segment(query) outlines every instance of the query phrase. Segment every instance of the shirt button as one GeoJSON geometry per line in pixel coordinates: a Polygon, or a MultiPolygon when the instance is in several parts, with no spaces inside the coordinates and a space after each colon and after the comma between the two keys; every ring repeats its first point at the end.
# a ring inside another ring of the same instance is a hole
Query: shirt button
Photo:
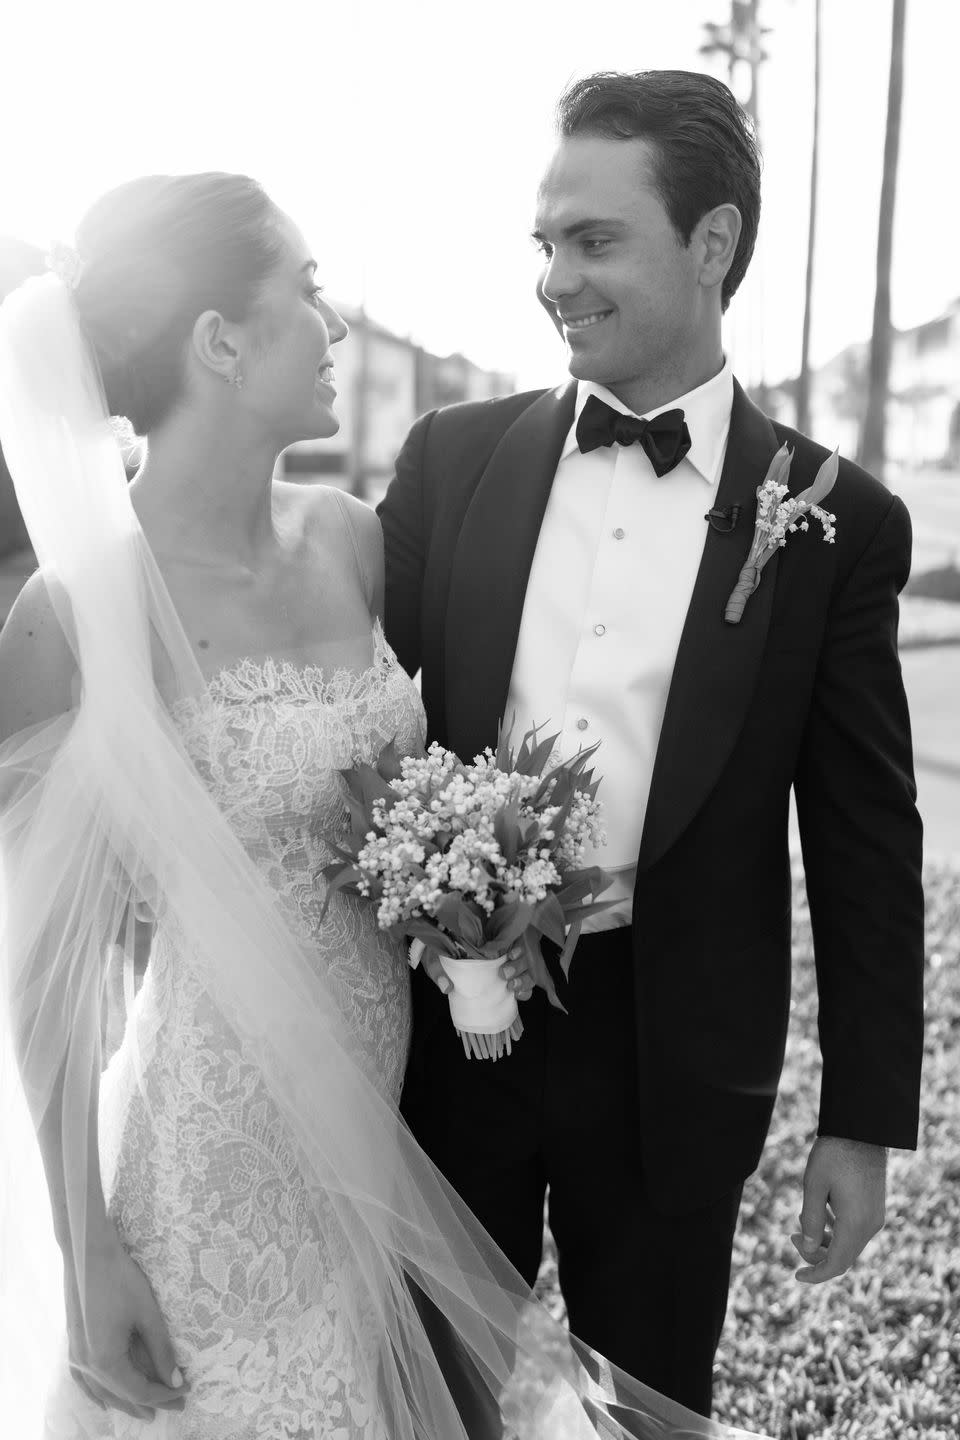
{"type": "Polygon", "coordinates": [[[600,636],[604,636],[606,629],[605,625],[601,624],[597,624],[594,628],[595,635],[600,636]]]}
{"type": "Polygon", "coordinates": [[[583,731],[588,728],[588,720],[585,718],[580,718],[577,722],[577,726],[578,730],[583,731]]]}
{"type": "Polygon", "coordinates": [[[625,532],[623,528],[617,527],[613,532],[613,537],[617,540],[622,540],[625,536],[625,532]]]}

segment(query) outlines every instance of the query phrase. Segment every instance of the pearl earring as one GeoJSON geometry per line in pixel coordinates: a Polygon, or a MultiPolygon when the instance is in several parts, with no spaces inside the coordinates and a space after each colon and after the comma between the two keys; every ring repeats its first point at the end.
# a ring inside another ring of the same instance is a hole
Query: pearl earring
{"type": "Polygon", "coordinates": [[[243,377],[238,367],[228,382],[238,390],[242,389],[244,384],[243,377]]]}

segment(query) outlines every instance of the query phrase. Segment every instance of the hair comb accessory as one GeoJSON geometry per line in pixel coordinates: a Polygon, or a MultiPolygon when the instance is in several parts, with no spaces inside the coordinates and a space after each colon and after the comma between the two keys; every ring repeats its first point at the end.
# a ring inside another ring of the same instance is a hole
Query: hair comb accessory
{"type": "Polygon", "coordinates": [[[57,275],[70,293],[75,292],[79,284],[83,269],[83,261],[75,248],[63,242],[54,242],[45,258],[48,270],[57,275]]]}

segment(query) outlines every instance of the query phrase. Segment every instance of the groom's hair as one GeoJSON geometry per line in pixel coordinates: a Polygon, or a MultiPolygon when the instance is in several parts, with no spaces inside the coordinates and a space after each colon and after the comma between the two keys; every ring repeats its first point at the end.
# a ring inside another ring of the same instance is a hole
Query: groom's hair
{"type": "Polygon", "coordinates": [[[706,212],[722,204],[735,204],[742,218],[742,229],[734,259],[722,287],[722,304],[724,311],[743,278],[753,253],[759,220],[761,159],[754,126],[727,86],[709,75],[689,71],[654,70],[635,73],[599,72],[571,83],[557,104],[557,130],[564,137],[585,134],[620,139],[641,138],[650,144],[655,160],[655,185],[680,242],[688,246],[695,226],[706,212]]]}

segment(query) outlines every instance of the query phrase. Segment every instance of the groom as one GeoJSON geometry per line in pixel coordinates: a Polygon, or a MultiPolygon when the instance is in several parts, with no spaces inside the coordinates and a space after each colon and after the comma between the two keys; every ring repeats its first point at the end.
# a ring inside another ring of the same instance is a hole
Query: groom
{"type": "Polygon", "coordinates": [[[573,84],[560,103],[557,149],[540,186],[535,236],[545,257],[540,293],[569,346],[569,385],[427,413],[412,428],[380,512],[386,540],[388,637],[409,672],[420,670],[430,736],[467,758],[495,742],[501,716],[549,725],[568,753],[596,740],[609,844],[593,858],[613,872],[612,908],[584,929],[567,985],[551,960],[566,1015],[538,988],[524,1009],[525,1036],[498,1064],[466,1060],[438,984],[416,971],[414,1044],[403,1109],[420,1142],[531,1284],[538,1273],[546,1187],[571,1329],[617,1365],[695,1410],[710,1414],[712,1363],[726,1310],[732,1243],[743,1183],[761,1158],[783,1060],[790,996],[789,795],[796,794],[815,943],[823,1067],[818,1132],[810,1151],[795,1242],[810,1284],[842,1274],[883,1224],[886,1147],[916,1147],[922,1034],[921,825],[916,811],[909,722],[896,648],[897,596],[909,573],[910,525],[902,502],[845,459],[827,506],[835,518],[835,543],[825,544],[819,524],[787,536],[736,625],[723,616],[753,538],[757,489],[783,440],[792,447],[791,492],[810,486],[827,450],[763,416],[737,383],[721,350],[721,317],[750,263],[760,211],[759,155],[743,114],[724,84],[701,74],[599,75],[573,84]]]}

